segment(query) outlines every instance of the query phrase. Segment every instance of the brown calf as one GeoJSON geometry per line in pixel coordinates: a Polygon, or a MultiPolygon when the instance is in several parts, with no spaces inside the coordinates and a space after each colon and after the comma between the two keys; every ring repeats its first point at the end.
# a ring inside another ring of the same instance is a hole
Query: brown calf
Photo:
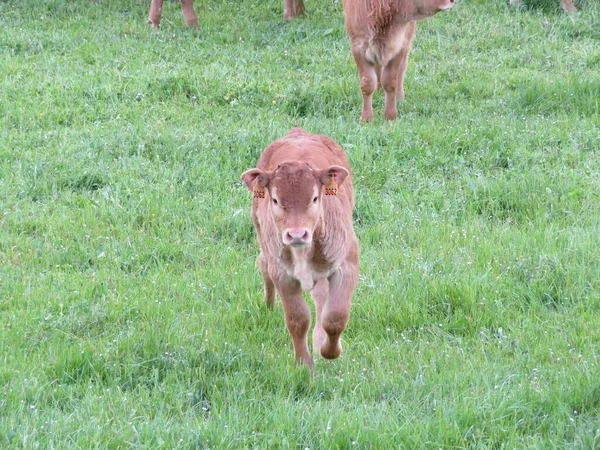
{"type": "MultiPolygon", "coordinates": [[[[560,5],[564,11],[568,13],[572,13],[577,12],[577,8],[574,5],[573,0],[560,0],[560,5]]],[[[523,3],[523,0],[510,0],[510,4],[519,4],[523,3]]]]}
{"type": "Polygon", "coordinates": [[[416,21],[430,17],[437,13],[451,8],[456,0],[344,0],[343,4],[346,26],[354,58],[358,69],[363,100],[362,121],[371,121],[374,117],[372,107],[372,95],[378,85],[382,86],[385,96],[384,119],[395,120],[397,116],[396,99],[404,99],[403,83],[412,41],[416,31],[416,21]]]}
{"type": "MultiPolygon", "coordinates": [[[[283,19],[292,19],[299,15],[304,15],[305,9],[304,0],[284,0],[284,8],[283,19]]],[[[198,26],[198,19],[194,9],[193,2],[195,0],[180,0],[184,19],[186,26],[198,26]]],[[[162,10],[163,0],[152,0],[149,12],[148,22],[152,24],[154,27],[159,28],[162,14],[162,10]]]]}
{"type": "Polygon", "coordinates": [[[310,291],[316,310],[316,322],[313,334],[313,350],[328,359],[337,358],[342,350],[340,337],[348,322],[352,296],[358,277],[359,246],[352,226],[352,213],[354,198],[350,168],[345,153],[336,142],[324,135],[314,135],[296,127],[286,136],[270,144],[259,158],[256,168],[243,173],[240,178],[253,193],[252,216],[260,247],[258,261],[264,284],[266,305],[273,308],[276,293],[280,295],[285,313],[286,324],[293,341],[296,360],[313,368],[313,361],[306,342],[311,320],[311,312],[302,295],[303,290],[310,291]]]}

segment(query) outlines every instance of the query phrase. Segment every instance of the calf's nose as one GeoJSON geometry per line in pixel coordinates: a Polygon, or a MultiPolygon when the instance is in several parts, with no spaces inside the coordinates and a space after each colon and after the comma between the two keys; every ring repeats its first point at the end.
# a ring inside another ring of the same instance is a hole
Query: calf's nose
{"type": "Polygon", "coordinates": [[[307,229],[299,228],[291,228],[286,230],[284,234],[284,243],[288,245],[295,246],[305,245],[310,242],[310,234],[307,229]]]}

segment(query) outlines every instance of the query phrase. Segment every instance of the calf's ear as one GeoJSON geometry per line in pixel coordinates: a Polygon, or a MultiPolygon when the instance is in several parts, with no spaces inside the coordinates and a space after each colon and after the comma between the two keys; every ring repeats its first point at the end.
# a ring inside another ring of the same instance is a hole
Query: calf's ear
{"type": "Polygon", "coordinates": [[[326,196],[333,195],[338,195],[338,186],[342,184],[348,175],[349,173],[346,169],[340,166],[333,165],[327,169],[323,170],[319,176],[320,181],[324,184],[324,192],[326,196]]]}
{"type": "Polygon", "coordinates": [[[323,170],[319,176],[320,181],[326,186],[334,183],[338,185],[341,185],[349,174],[348,170],[340,166],[334,165],[327,169],[323,170]]]}
{"type": "Polygon", "coordinates": [[[270,173],[265,172],[257,168],[248,170],[241,174],[241,179],[245,184],[251,192],[256,182],[260,183],[263,187],[268,185],[270,181],[270,173]]]}
{"type": "Polygon", "coordinates": [[[264,198],[264,188],[269,184],[271,177],[271,173],[265,172],[259,169],[251,169],[245,172],[241,175],[241,179],[245,184],[248,189],[253,192],[255,198],[264,198]]]}

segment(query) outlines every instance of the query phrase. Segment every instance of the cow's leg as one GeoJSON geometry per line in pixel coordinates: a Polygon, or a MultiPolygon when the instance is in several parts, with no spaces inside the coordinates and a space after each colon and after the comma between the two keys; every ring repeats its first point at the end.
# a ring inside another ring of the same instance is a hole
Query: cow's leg
{"type": "Polygon", "coordinates": [[[300,15],[304,15],[305,9],[304,0],[284,0],[284,9],[283,18],[286,20],[292,19],[300,15]]]}
{"type": "Polygon", "coordinates": [[[285,321],[293,342],[296,362],[306,364],[309,368],[314,369],[313,361],[309,351],[307,340],[308,331],[310,327],[311,317],[311,312],[303,297],[300,283],[296,280],[290,280],[282,282],[275,282],[276,286],[281,298],[285,314],[285,321]]]}
{"type": "Polygon", "coordinates": [[[268,269],[268,263],[266,258],[262,252],[258,255],[258,261],[260,269],[264,284],[264,296],[266,305],[271,309],[273,309],[275,302],[276,295],[275,291],[275,287],[273,282],[269,274],[268,269]]]}
{"type": "Polygon", "coordinates": [[[409,54],[411,49],[412,41],[416,33],[416,22],[413,21],[407,25],[408,29],[407,29],[405,37],[405,41],[401,49],[400,54],[400,62],[398,70],[398,75],[396,92],[396,96],[397,100],[403,100],[405,97],[404,86],[404,82],[405,74],[408,64],[409,54]]]}
{"type": "Polygon", "coordinates": [[[151,3],[149,13],[148,23],[152,24],[153,27],[158,28],[160,27],[160,24],[162,12],[162,8],[163,0],[152,0],[151,3]]]}
{"type": "Polygon", "coordinates": [[[315,285],[311,292],[311,296],[315,305],[316,315],[316,320],[313,332],[312,347],[313,354],[320,353],[320,346],[327,336],[322,324],[322,313],[323,307],[327,301],[329,296],[329,283],[328,279],[320,279],[315,285]]]}
{"type": "Polygon", "coordinates": [[[560,0],[560,4],[563,10],[568,13],[572,13],[577,12],[577,8],[573,5],[573,0],[560,0]]]}
{"type": "Polygon", "coordinates": [[[363,107],[361,115],[361,119],[364,121],[371,121],[374,117],[372,106],[372,96],[377,87],[377,74],[374,66],[367,61],[361,51],[352,49],[352,51],[358,71],[360,82],[360,87],[363,97],[363,107]]]}
{"type": "Polygon", "coordinates": [[[385,65],[382,71],[382,85],[385,97],[384,118],[386,120],[394,120],[397,118],[396,95],[398,79],[398,72],[401,60],[401,56],[399,53],[385,65]]]}
{"type": "Polygon", "coordinates": [[[325,332],[325,337],[321,343],[320,348],[321,355],[326,358],[331,359],[337,358],[340,354],[342,350],[340,338],[342,333],[346,327],[349,318],[352,295],[358,278],[358,263],[353,261],[346,261],[329,279],[329,296],[326,303],[323,306],[320,319],[323,328],[325,332]]]}
{"type": "Polygon", "coordinates": [[[181,5],[184,21],[186,26],[190,27],[194,26],[195,27],[199,26],[198,19],[196,13],[194,9],[193,2],[195,0],[181,0],[181,5]]]}

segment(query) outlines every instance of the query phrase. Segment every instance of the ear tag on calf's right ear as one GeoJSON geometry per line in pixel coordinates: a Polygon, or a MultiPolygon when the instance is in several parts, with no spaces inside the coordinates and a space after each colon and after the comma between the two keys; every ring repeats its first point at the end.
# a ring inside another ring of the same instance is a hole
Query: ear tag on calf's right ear
{"type": "Polygon", "coordinates": [[[253,198],[258,198],[260,199],[265,198],[265,189],[263,185],[257,181],[254,186],[253,189],[253,198]]]}
{"type": "Polygon", "coordinates": [[[325,185],[325,195],[337,195],[338,193],[338,186],[334,178],[332,177],[331,176],[329,183],[325,185]]]}

